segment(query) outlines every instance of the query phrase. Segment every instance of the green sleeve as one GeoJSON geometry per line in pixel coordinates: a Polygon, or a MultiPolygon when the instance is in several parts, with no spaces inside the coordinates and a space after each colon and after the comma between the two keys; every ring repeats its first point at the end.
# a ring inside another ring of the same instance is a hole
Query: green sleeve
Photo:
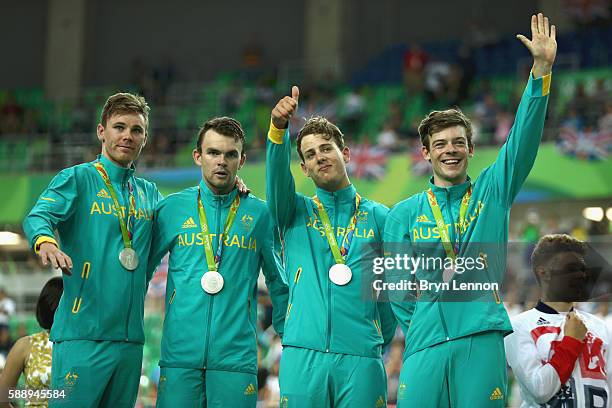
{"type": "Polygon", "coordinates": [[[288,286],[284,278],[284,272],[277,256],[275,256],[274,237],[278,230],[273,224],[269,214],[265,212],[265,221],[262,225],[262,233],[259,235],[263,237],[262,254],[262,270],[272,303],[273,309],[272,322],[275,330],[282,339],[284,329],[284,324],[288,302],[289,294],[288,286]]]}
{"type": "Polygon", "coordinates": [[[162,259],[173,245],[175,238],[173,231],[168,225],[171,220],[168,219],[172,213],[167,207],[167,203],[166,200],[162,200],[156,205],[153,220],[151,246],[149,254],[146,272],[147,286],[154,274],[162,259]]]}
{"type": "Polygon", "coordinates": [[[537,79],[531,75],[516,112],[515,120],[505,143],[500,150],[496,160],[490,167],[488,172],[483,172],[489,179],[485,181],[492,184],[501,204],[510,207],[526,179],[534,164],[542,135],[546,114],[551,74],[537,79]]]}
{"type": "MultiPolygon", "coordinates": [[[[397,321],[390,305],[388,297],[383,295],[379,300],[377,304],[380,320],[380,326],[383,339],[383,350],[392,342],[397,326],[397,321]]],[[[374,215],[382,237],[384,237],[384,230],[389,211],[387,207],[381,205],[374,208],[374,215]]],[[[382,253],[378,255],[383,255],[382,253]]]]}
{"type": "Polygon", "coordinates": [[[381,329],[383,340],[383,349],[385,349],[389,346],[393,339],[398,323],[396,319],[390,304],[387,300],[386,302],[379,302],[377,306],[380,318],[381,325],[381,329]]]}
{"type": "Polygon", "coordinates": [[[25,218],[23,222],[23,228],[31,247],[34,248],[36,242],[39,237],[54,237],[54,231],[60,223],[70,218],[74,211],[78,192],[76,179],[75,168],[74,167],[63,170],[54,177],[48,186],[39,197],[33,208],[25,218]]]}
{"type": "MultiPolygon", "coordinates": [[[[384,253],[386,257],[395,257],[396,254],[403,255],[413,256],[412,245],[410,239],[410,230],[409,225],[404,225],[398,218],[408,218],[408,214],[398,214],[397,211],[392,210],[387,216],[383,236],[384,253]]],[[[416,292],[407,290],[405,291],[391,291],[386,294],[394,312],[400,322],[404,323],[408,326],[412,318],[416,305],[416,292]]],[[[391,283],[399,283],[403,278],[412,281],[416,281],[416,275],[404,270],[385,270],[385,281],[391,283]]]]}
{"type": "Polygon", "coordinates": [[[266,200],[274,221],[283,232],[292,222],[295,215],[296,207],[296,194],[295,183],[290,169],[291,155],[291,145],[289,128],[283,130],[275,129],[272,124],[268,136],[266,152],[266,200]]]}

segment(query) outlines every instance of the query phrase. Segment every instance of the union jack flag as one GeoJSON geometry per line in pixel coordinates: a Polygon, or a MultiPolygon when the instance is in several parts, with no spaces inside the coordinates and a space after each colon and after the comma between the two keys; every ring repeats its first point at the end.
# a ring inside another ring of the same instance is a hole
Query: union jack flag
{"type": "Polygon", "coordinates": [[[386,173],[386,169],[388,152],[382,148],[364,143],[351,148],[351,159],[347,166],[347,171],[351,177],[367,179],[382,179],[386,173]]]}
{"type": "Polygon", "coordinates": [[[603,160],[607,158],[612,150],[612,135],[609,131],[585,130],[578,129],[572,126],[560,128],[558,144],[559,149],[564,153],[582,160],[603,160]]]}

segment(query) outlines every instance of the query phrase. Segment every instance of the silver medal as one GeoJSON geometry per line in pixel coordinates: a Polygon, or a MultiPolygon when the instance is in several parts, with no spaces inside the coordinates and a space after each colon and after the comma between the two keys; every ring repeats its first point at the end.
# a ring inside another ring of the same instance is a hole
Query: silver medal
{"type": "Polygon", "coordinates": [[[352,272],[350,268],[345,264],[334,264],[329,270],[329,279],[335,284],[341,286],[348,284],[352,278],[352,272]]]}
{"type": "Polygon", "coordinates": [[[221,274],[215,271],[208,271],[201,277],[201,286],[205,292],[212,295],[217,293],[221,291],[224,285],[224,280],[221,274]]]}
{"type": "Polygon", "coordinates": [[[119,260],[122,266],[126,269],[130,271],[137,269],[139,262],[138,256],[135,250],[131,248],[123,248],[119,254],[119,260]]]}

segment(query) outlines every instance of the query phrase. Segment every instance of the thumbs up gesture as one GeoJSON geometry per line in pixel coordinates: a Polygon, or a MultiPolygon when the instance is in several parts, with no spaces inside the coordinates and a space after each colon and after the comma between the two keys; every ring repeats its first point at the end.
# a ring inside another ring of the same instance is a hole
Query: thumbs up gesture
{"type": "Polygon", "coordinates": [[[273,126],[279,129],[283,129],[287,128],[290,119],[297,109],[298,105],[299,95],[299,88],[296,86],[292,86],[291,96],[286,96],[281,99],[276,105],[272,111],[271,117],[273,126]]]}

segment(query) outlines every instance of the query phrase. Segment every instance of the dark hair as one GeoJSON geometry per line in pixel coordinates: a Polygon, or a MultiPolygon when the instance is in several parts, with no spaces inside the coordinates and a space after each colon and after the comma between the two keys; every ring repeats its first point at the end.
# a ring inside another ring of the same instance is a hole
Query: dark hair
{"type": "Polygon", "coordinates": [[[56,310],[63,292],[63,281],[61,277],[54,277],[47,281],[42,289],[37,302],[36,309],[36,317],[39,324],[43,329],[50,330],[53,324],[54,316],[56,310]]]}
{"type": "Polygon", "coordinates": [[[211,129],[220,134],[229,137],[233,137],[235,141],[240,141],[242,146],[242,153],[244,153],[245,139],[245,135],[240,122],[235,119],[228,117],[219,117],[207,120],[200,129],[198,133],[196,144],[196,150],[201,153],[201,146],[206,132],[211,129]]]}
{"type": "Polygon", "coordinates": [[[345,148],[344,136],[337,126],[324,117],[317,116],[308,119],[297,135],[297,151],[302,161],[304,161],[304,157],[301,151],[301,144],[303,137],[313,134],[321,134],[327,140],[333,140],[337,147],[341,150],[345,148]]]}
{"type": "Polygon", "coordinates": [[[559,253],[570,252],[574,252],[584,256],[586,253],[586,244],[567,234],[550,234],[542,237],[536,245],[531,256],[532,271],[535,275],[539,283],[540,279],[536,271],[537,269],[542,266],[555,255],[559,253]]]}
{"type": "Polygon", "coordinates": [[[117,93],[108,98],[102,110],[100,122],[103,126],[106,126],[107,120],[115,114],[135,113],[144,115],[145,127],[148,128],[148,117],[150,110],[150,108],[143,97],[129,93],[117,93]]]}
{"type": "Polygon", "coordinates": [[[473,147],[472,140],[472,130],[471,121],[465,116],[461,110],[456,108],[440,111],[432,111],[422,120],[418,128],[418,132],[420,136],[423,146],[429,150],[430,136],[443,130],[455,126],[462,126],[465,130],[469,148],[473,147]]]}

